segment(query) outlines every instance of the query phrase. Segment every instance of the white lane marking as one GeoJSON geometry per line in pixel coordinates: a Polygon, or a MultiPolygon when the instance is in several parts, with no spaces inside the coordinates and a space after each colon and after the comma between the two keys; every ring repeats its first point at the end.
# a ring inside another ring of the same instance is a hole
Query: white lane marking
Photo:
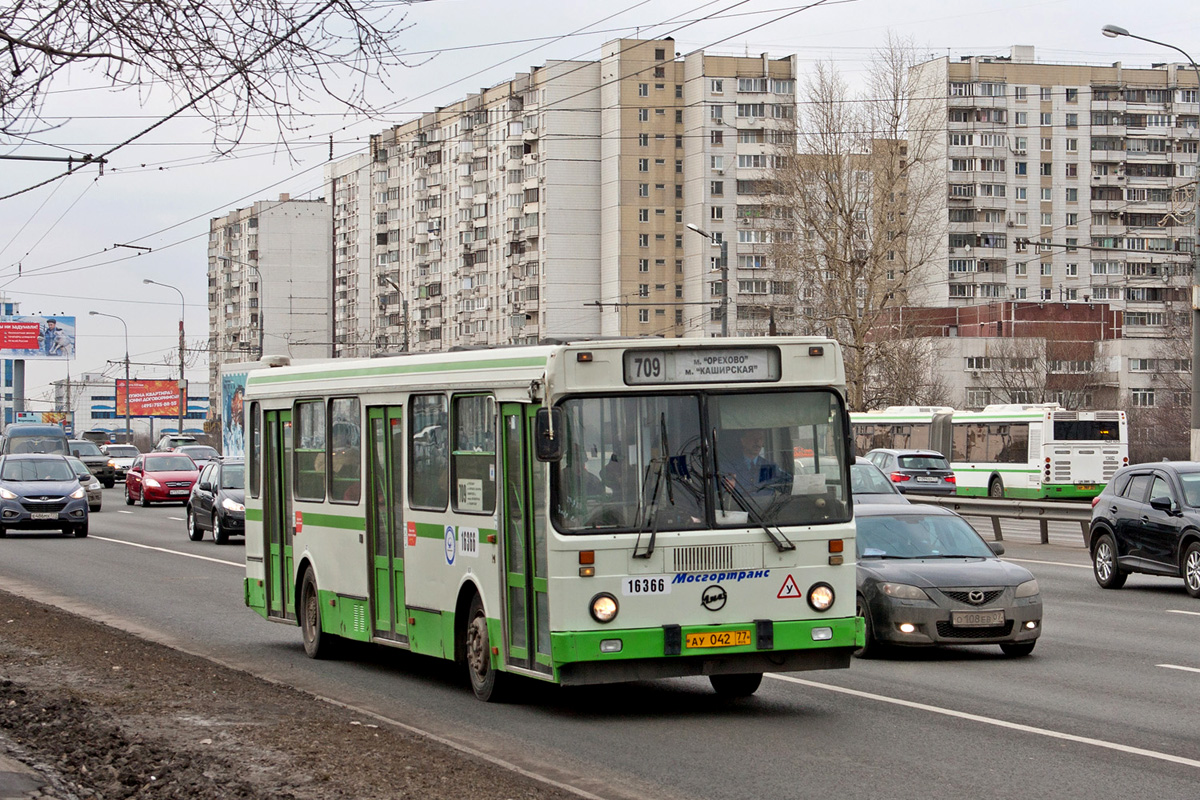
{"type": "Polygon", "coordinates": [[[1001,560],[1017,563],[1039,564],[1044,565],[1058,566],[1092,570],[1092,565],[1076,564],[1061,562],[1040,560],[1011,558],[1001,557],[1001,560]]]}
{"type": "Polygon", "coordinates": [[[234,562],[170,549],[136,543],[100,536],[92,535],[88,538],[144,549],[192,558],[241,568],[245,568],[245,562],[234,562]]]}
{"type": "Polygon", "coordinates": [[[169,520],[178,521],[185,521],[185,519],[184,518],[174,517],[168,517],[169,520]]]}
{"type": "Polygon", "coordinates": [[[768,677],[805,686],[909,708],[1013,730],[1097,747],[1183,765],[1200,769],[1200,761],[1157,751],[1125,745],[1109,741],[1076,735],[955,710],[861,691],[788,676],[768,673],[768,677]]]}
{"type": "Polygon", "coordinates": [[[1177,670],[1191,672],[1200,673],[1200,668],[1189,667],[1170,664],[1158,664],[1157,667],[1177,670]]]}
{"type": "Polygon", "coordinates": [[[1167,609],[1166,613],[1189,615],[1200,616],[1200,612],[1195,611],[1179,610],[1167,609]]]}
{"type": "Polygon", "coordinates": [[[134,512],[127,510],[120,509],[119,508],[118,513],[127,514],[133,514],[134,512]]]}

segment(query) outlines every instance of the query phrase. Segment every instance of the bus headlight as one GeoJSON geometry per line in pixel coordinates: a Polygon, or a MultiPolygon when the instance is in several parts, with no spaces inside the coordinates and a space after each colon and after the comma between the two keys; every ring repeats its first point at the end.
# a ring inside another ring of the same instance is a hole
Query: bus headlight
{"type": "Polygon", "coordinates": [[[814,610],[823,612],[827,610],[833,605],[835,597],[833,588],[829,584],[821,582],[813,585],[809,590],[807,594],[808,603],[814,610]]]}
{"type": "Polygon", "coordinates": [[[602,593],[595,596],[590,603],[590,612],[592,617],[598,622],[604,624],[612,621],[617,615],[619,609],[617,600],[614,596],[608,593],[602,593]]]}

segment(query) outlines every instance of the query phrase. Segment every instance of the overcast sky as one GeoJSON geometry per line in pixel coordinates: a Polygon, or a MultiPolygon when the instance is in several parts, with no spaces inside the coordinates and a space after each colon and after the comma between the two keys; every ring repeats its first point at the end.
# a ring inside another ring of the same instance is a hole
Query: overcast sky
{"type": "MultiPolygon", "coordinates": [[[[791,0],[727,0],[705,3],[670,0],[620,0],[611,4],[532,0],[432,0],[411,7],[404,41],[416,68],[398,68],[371,90],[377,106],[400,102],[398,114],[385,122],[349,118],[329,102],[306,109],[305,131],[289,137],[290,155],[282,151],[274,127],[253,132],[233,155],[216,158],[209,128],[193,115],[171,121],[147,138],[112,155],[102,177],[93,166],[48,186],[0,202],[0,291],[19,303],[23,314],[72,314],[78,321],[78,354],[70,363],[27,362],[27,408],[48,410],[49,382],[87,372],[120,373],[126,344],[119,321],[88,315],[89,309],[120,316],[127,322],[134,377],[167,378],[176,374],[180,297],[171,289],[143,284],[144,277],[175,285],[185,294],[188,344],[207,340],[206,244],[209,219],[261,199],[321,197],[322,169],[333,141],[334,160],[363,151],[370,134],[552,59],[596,59],[602,42],[619,37],[674,36],[678,52],[798,54],[801,74],[816,61],[832,61],[852,80],[890,32],[913,41],[932,57],[983,54],[1006,55],[1012,44],[1034,45],[1039,62],[1143,65],[1178,59],[1174,52],[1133,40],[1102,38],[1099,28],[1108,23],[1200,53],[1200,15],[1193,0],[1159,0],[1148,15],[1126,2],[1095,0],[1024,2],[1020,0],[833,0],[806,10],[791,0]],[[147,254],[114,244],[135,244],[153,249],[147,254]]],[[[46,114],[60,119],[61,127],[35,137],[38,143],[0,142],[0,155],[51,156],[100,152],[173,110],[168,93],[97,90],[95,78],[80,71],[59,82],[46,114]]],[[[61,172],[61,164],[0,160],[0,194],[6,195],[61,172]]],[[[203,360],[187,376],[195,382],[207,379],[203,360]]]]}

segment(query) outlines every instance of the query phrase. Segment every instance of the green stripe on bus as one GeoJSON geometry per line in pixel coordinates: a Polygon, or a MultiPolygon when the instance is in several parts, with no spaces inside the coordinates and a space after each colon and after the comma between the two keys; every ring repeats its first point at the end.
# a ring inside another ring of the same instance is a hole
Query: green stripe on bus
{"type": "Polygon", "coordinates": [[[248,385],[258,385],[354,377],[369,377],[393,375],[416,374],[478,369],[493,369],[546,366],[547,358],[526,357],[487,361],[455,362],[426,364],[386,365],[371,367],[336,369],[318,372],[310,372],[295,374],[283,374],[251,371],[247,380],[248,385]]]}
{"type": "Polygon", "coordinates": [[[365,517],[358,517],[342,516],[304,511],[301,517],[301,522],[304,527],[312,526],[348,530],[365,531],[366,526],[365,517]]]}
{"type": "Polygon", "coordinates": [[[257,508],[245,507],[245,519],[248,521],[254,521],[261,522],[263,518],[263,513],[261,508],[257,508]]]}
{"type": "MultiPolygon", "coordinates": [[[[675,658],[664,655],[665,639],[663,627],[652,628],[559,632],[551,632],[551,649],[555,664],[612,661],[649,658],[675,658]],[[600,652],[600,641],[621,639],[623,649],[616,653],[600,652]]],[[[725,654],[774,652],[862,646],[857,617],[796,621],[775,621],[773,627],[774,647],[770,650],[758,650],[755,642],[745,646],[691,649],[684,647],[681,655],[717,658],[725,654]],[[813,628],[828,628],[832,630],[832,639],[815,641],[812,635],[813,628]]],[[[721,630],[749,629],[753,639],[754,623],[748,621],[743,624],[723,624],[715,628],[721,630]]],[[[715,630],[713,626],[698,625],[682,627],[683,640],[688,634],[715,630]]]]}

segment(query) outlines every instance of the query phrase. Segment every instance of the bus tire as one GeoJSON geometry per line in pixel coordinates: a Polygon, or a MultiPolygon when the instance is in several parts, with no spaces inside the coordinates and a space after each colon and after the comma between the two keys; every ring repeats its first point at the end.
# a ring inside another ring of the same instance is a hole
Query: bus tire
{"type": "Polygon", "coordinates": [[[1193,541],[1186,547],[1182,560],[1182,573],[1185,583],[1185,587],[1189,595],[1194,598],[1200,598],[1200,542],[1193,541]]]}
{"type": "Polygon", "coordinates": [[[715,692],[722,697],[735,698],[744,698],[753,695],[759,687],[763,677],[762,673],[742,673],[738,674],[722,674],[709,676],[710,682],[715,692]]]}
{"type": "Polygon", "coordinates": [[[491,650],[486,615],[481,598],[476,593],[471,600],[464,633],[466,667],[472,690],[477,698],[485,702],[496,702],[501,699],[504,680],[507,676],[501,676],[491,665],[491,650]]]}
{"type": "Polygon", "coordinates": [[[1110,534],[1104,533],[1097,538],[1092,550],[1093,574],[1099,586],[1106,589],[1119,589],[1126,583],[1127,573],[1120,570],[1117,561],[1117,553],[1115,541],[1110,534]]]}
{"type": "Polygon", "coordinates": [[[993,477],[990,481],[988,487],[988,496],[991,498],[1004,498],[1004,486],[1002,480],[998,477],[993,477]]]}
{"type": "Polygon", "coordinates": [[[304,575],[299,606],[300,624],[305,654],[314,659],[325,659],[333,656],[335,648],[335,635],[322,631],[321,607],[317,583],[312,570],[308,568],[304,575]]]}

